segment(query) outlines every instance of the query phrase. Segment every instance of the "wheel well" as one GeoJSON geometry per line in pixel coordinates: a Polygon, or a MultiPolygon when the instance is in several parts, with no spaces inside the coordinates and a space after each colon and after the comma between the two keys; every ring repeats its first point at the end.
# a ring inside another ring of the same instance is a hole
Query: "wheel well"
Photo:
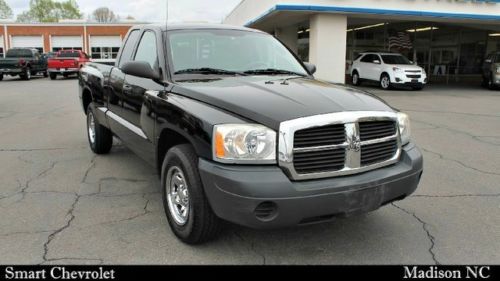
{"type": "Polygon", "coordinates": [[[86,114],[87,110],[87,109],[89,105],[92,101],[92,96],[90,90],[86,89],[85,89],[82,94],[82,97],[83,109],[86,114]]]}
{"type": "Polygon", "coordinates": [[[380,77],[381,78],[385,75],[389,77],[390,79],[390,75],[386,72],[383,72],[380,77]]]}
{"type": "Polygon", "coordinates": [[[167,152],[173,147],[177,145],[184,144],[189,144],[190,142],[188,139],[173,130],[169,129],[164,129],[161,133],[158,141],[157,156],[157,165],[158,173],[161,174],[161,168],[167,152]]]}

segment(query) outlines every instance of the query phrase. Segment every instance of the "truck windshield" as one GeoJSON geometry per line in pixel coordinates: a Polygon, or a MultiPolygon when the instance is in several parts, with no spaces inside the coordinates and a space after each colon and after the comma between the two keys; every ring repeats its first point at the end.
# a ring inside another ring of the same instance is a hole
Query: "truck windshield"
{"type": "Polygon", "coordinates": [[[413,63],[405,57],[401,55],[382,55],[382,58],[385,64],[404,65],[410,65],[413,63]]]}
{"type": "Polygon", "coordinates": [[[229,75],[233,74],[256,75],[309,75],[300,63],[280,42],[270,35],[250,31],[232,30],[181,30],[169,32],[168,41],[174,74],[200,74],[229,75]]]}
{"type": "Polygon", "coordinates": [[[15,58],[28,57],[32,57],[32,51],[28,49],[11,49],[7,51],[6,56],[8,58],[15,58]]]}

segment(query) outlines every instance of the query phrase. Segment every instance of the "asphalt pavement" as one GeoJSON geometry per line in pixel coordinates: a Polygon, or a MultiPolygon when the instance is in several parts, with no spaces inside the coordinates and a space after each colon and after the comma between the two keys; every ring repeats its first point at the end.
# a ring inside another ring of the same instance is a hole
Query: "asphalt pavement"
{"type": "Polygon", "coordinates": [[[424,154],[424,174],[417,192],[411,197],[367,214],[316,225],[270,231],[260,231],[228,225],[217,240],[200,246],[188,246],[177,240],[168,227],[161,202],[159,181],[154,168],[149,166],[117,141],[110,155],[95,156],[88,147],[84,114],[79,104],[76,79],[60,79],[56,81],[37,77],[30,81],[6,78],[0,85],[0,264],[7,264],[450,264],[500,264],[500,91],[490,91],[474,86],[431,86],[422,91],[382,91],[374,87],[363,87],[411,115],[413,138],[424,154]]]}

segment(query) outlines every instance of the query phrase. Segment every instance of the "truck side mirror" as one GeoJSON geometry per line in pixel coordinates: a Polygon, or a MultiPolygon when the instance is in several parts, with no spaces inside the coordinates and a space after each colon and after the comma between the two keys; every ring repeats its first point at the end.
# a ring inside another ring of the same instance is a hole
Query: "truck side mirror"
{"type": "Polygon", "coordinates": [[[317,69],[315,65],[307,62],[304,62],[304,64],[306,68],[311,75],[315,73],[317,69]]]}
{"type": "Polygon", "coordinates": [[[151,67],[149,63],[142,61],[132,61],[124,64],[121,68],[122,72],[126,74],[143,78],[155,80],[159,80],[160,79],[160,75],[151,67]]]}

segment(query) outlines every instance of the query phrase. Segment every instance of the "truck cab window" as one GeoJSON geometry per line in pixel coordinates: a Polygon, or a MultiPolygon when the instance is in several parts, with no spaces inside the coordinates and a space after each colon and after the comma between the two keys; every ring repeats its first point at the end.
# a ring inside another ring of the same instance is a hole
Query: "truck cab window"
{"type": "Polygon", "coordinates": [[[146,31],[143,36],[137,49],[137,51],[135,56],[134,61],[143,61],[148,62],[153,69],[156,69],[158,65],[157,44],[155,33],[151,31],[146,31]]]}
{"type": "Polygon", "coordinates": [[[119,63],[119,67],[121,67],[126,63],[130,61],[134,50],[135,44],[137,42],[139,35],[139,30],[133,30],[128,37],[128,38],[123,48],[119,63]]]}

